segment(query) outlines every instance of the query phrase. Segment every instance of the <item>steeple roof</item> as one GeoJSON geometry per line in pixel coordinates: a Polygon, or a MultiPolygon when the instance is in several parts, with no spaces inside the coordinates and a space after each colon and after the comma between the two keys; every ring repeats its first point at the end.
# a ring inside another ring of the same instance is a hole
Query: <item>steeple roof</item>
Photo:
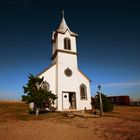
{"type": "Polygon", "coordinates": [[[62,17],[62,19],[58,29],[56,30],[62,30],[63,31],[69,29],[66,22],[64,17],[62,17]]]}
{"type": "Polygon", "coordinates": [[[79,35],[75,33],[71,31],[70,31],[69,27],[68,27],[64,17],[64,10],[62,13],[62,19],[60,24],[57,30],[56,31],[56,32],[64,34],[67,30],[69,31],[70,35],[74,36],[78,36],[79,35]]]}

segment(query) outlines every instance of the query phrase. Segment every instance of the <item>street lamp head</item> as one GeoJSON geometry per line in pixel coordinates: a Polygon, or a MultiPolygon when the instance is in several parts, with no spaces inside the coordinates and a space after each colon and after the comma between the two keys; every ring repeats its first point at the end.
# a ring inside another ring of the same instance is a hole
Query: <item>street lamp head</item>
{"type": "Polygon", "coordinates": [[[99,89],[97,90],[101,90],[101,86],[99,84],[97,88],[99,89]]]}

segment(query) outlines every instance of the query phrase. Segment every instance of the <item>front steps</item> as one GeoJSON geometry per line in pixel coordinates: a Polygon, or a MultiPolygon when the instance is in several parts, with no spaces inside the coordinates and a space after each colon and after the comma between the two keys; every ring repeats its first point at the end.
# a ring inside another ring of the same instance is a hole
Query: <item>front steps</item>
{"type": "Polygon", "coordinates": [[[88,113],[87,113],[84,111],[66,111],[62,112],[64,116],[73,118],[73,117],[77,116],[85,118],[98,118],[99,116],[100,115],[96,115],[88,113]]]}

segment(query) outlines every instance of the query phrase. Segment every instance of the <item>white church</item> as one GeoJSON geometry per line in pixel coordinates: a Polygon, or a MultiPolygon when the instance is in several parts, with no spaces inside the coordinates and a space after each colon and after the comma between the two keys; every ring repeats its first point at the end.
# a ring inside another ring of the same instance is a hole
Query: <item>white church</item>
{"type": "Polygon", "coordinates": [[[91,109],[91,99],[90,84],[90,80],[78,67],[77,56],[76,39],[78,35],[70,30],[66,23],[64,16],[64,12],[62,18],[62,19],[60,24],[57,30],[52,33],[52,57],[51,55],[52,64],[45,69],[36,76],[39,77],[44,77],[44,81],[46,84],[47,90],[52,91],[52,93],[56,94],[58,98],[57,99],[54,106],[55,106],[57,111],[62,111],[71,110],[76,111],[80,110],[91,109]]]}

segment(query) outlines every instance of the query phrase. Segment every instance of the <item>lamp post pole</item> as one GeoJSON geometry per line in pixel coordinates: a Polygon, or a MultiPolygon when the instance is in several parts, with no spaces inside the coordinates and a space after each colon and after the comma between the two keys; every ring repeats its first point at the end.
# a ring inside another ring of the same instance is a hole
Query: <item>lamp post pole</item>
{"type": "Polygon", "coordinates": [[[104,115],[103,114],[103,106],[101,94],[100,89],[101,91],[101,87],[102,86],[98,85],[98,90],[100,91],[98,91],[100,102],[100,116],[104,115]]]}

